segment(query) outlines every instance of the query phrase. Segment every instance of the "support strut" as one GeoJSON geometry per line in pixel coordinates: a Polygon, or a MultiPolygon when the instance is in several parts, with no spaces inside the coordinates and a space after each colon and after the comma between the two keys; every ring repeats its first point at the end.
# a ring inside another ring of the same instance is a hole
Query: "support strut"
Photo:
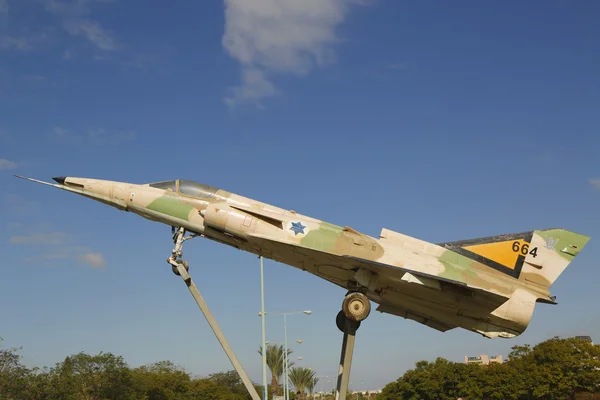
{"type": "Polygon", "coordinates": [[[178,273],[185,283],[212,329],[219,342],[229,358],[232,364],[242,380],[246,388],[253,400],[261,400],[255,388],[227,341],[217,322],[211,312],[182,262],[178,262],[177,257],[180,257],[182,253],[181,249],[184,240],[190,239],[195,236],[189,236],[184,238],[185,232],[184,228],[179,228],[174,237],[175,247],[170,258],[167,259],[167,262],[177,269],[178,273]]]}
{"type": "Polygon", "coordinates": [[[370,313],[371,308],[369,299],[366,295],[360,292],[352,292],[348,292],[342,304],[342,309],[338,314],[336,318],[336,324],[339,330],[343,332],[343,339],[339,367],[336,394],[336,400],[345,400],[347,393],[355,341],[356,332],[360,326],[362,321],[366,319],[370,313]]]}
{"type": "Polygon", "coordinates": [[[352,361],[356,332],[361,323],[347,318],[341,310],[336,319],[337,326],[343,331],[343,339],[339,366],[336,393],[336,400],[345,400],[348,390],[348,386],[352,361]]]}

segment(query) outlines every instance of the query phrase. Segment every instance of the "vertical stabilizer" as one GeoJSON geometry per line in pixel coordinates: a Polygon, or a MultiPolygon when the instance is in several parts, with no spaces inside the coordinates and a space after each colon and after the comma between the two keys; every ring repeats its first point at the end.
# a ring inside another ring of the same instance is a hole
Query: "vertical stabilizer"
{"type": "Polygon", "coordinates": [[[520,279],[539,285],[546,287],[550,287],[574,259],[582,250],[590,239],[590,237],[563,229],[534,230],[531,242],[527,245],[521,246],[521,253],[525,255],[525,260],[520,279]]]}

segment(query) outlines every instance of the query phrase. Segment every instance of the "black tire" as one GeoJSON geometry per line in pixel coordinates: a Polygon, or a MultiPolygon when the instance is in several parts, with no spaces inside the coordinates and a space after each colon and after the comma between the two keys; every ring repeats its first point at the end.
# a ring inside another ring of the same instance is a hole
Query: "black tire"
{"type": "MultiPolygon", "coordinates": [[[[178,264],[183,265],[186,271],[189,271],[189,264],[184,260],[176,260],[175,262],[178,264]]],[[[173,266],[172,267],[172,271],[174,274],[179,276],[180,274],[177,267],[173,266]]]]}
{"type": "Polygon", "coordinates": [[[347,318],[344,312],[341,311],[337,314],[336,319],[336,325],[339,330],[343,333],[346,333],[346,328],[348,327],[350,328],[348,333],[355,333],[358,328],[359,328],[361,323],[359,321],[355,321],[347,318]]]}

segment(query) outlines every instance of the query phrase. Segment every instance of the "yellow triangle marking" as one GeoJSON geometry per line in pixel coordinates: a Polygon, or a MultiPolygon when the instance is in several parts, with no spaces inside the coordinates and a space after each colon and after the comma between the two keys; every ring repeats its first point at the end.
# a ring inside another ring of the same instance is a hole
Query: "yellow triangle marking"
{"type": "Polygon", "coordinates": [[[467,246],[463,246],[463,248],[474,253],[494,261],[508,268],[515,269],[519,254],[525,256],[527,253],[528,245],[523,249],[523,244],[530,244],[522,239],[521,239],[513,240],[500,242],[486,243],[467,246]]]}

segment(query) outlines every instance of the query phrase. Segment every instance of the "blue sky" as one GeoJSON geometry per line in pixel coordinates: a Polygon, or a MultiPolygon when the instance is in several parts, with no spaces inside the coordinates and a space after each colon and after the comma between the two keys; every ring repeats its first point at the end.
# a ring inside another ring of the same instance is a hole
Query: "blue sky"
{"type": "MultiPolygon", "coordinates": [[[[560,305],[538,305],[529,329],[514,340],[488,340],[460,329],[443,334],[402,318],[375,313],[360,328],[351,379],[355,388],[380,388],[420,360],[440,356],[460,362],[464,355],[507,354],[511,345],[538,342],[554,335],[589,334],[600,343],[600,321],[597,298],[600,221],[600,45],[600,3],[543,1],[488,3],[465,1],[457,3],[338,0],[217,2],[177,2],[105,0],[0,0],[0,248],[3,258],[0,280],[0,332],[4,346],[21,346],[27,365],[51,365],[74,353],[107,351],[122,355],[133,366],[169,358],[198,376],[232,367],[184,285],[165,262],[172,247],[169,228],[82,198],[13,178],[15,173],[48,180],[53,176],[70,175],[141,183],[180,178],[196,180],[377,236],[383,227],[435,242],[558,226],[593,236],[588,246],[552,287],[560,305]]],[[[197,238],[184,247],[195,280],[252,379],[260,383],[259,262],[254,256],[197,238]]],[[[289,317],[289,340],[305,340],[293,348],[299,364],[317,369],[320,376],[336,374],[341,335],[333,323],[345,291],[309,274],[266,260],[266,303],[268,311],[313,310],[313,315],[289,317]]],[[[283,320],[271,317],[266,324],[270,341],[283,341],[283,320]]]]}

